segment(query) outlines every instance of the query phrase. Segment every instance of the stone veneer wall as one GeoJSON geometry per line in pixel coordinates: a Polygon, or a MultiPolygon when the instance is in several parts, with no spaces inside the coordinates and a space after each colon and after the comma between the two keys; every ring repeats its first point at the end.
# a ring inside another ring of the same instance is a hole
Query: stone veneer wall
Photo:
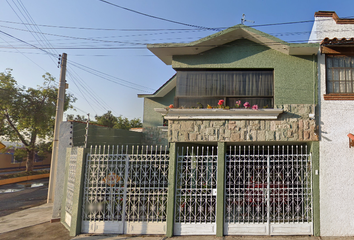
{"type": "Polygon", "coordinates": [[[167,129],[164,129],[160,127],[145,127],[147,128],[143,128],[143,135],[142,144],[145,145],[160,145],[164,146],[167,145],[168,147],[168,139],[167,133],[168,135],[167,129]]]}
{"type": "Polygon", "coordinates": [[[168,142],[215,142],[219,141],[224,142],[251,142],[256,141],[260,142],[265,141],[318,141],[317,132],[316,121],[309,118],[309,113],[315,113],[315,105],[311,104],[286,104],[282,105],[275,105],[275,108],[285,110],[279,116],[277,120],[169,120],[168,137],[168,142]]]}

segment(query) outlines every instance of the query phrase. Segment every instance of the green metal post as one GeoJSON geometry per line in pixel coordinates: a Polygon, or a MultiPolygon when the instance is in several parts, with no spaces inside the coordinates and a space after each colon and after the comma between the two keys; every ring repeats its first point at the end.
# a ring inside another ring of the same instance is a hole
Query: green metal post
{"type": "Polygon", "coordinates": [[[72,216],[71,223],[70,232],[70,236],[75,236],[81,233],[81,224],[82,202],[84,186],[84,175],[85,165],[86,155],[88,151],[88,149],[80,148],[78,148],[77,153],[77,161],[76,165],[75,184],[73,196],[72,216]]]}
{"type": "Polygon", "coordinates": [[[313,190],[313,212],[314,236],[320,236],[320,198],[319,177],[319,142],[312,142],[311,147],[312,158],[312,162],[313,190]]]}
{"type": "Polygon", "coordinates": [[[221,238],[224,234],[224,191],[225,179],[224,181],[225,173],[225,163],[226,143],[224,142],[218,142],[218,153],[217,174],[217,197],[216,218],[216,236],[221,238]]]}
{"type": "Polygon", "coordinates": [[[167,211],[166,236],[168,237],[172,237],[174,232],[174,212],[175,202],[176,180],[176,175],[177,153],[177,148],[176,143],[170,143],[169,152],[170,157],[169,160],[169,171],[168,182],[167,211]]]}

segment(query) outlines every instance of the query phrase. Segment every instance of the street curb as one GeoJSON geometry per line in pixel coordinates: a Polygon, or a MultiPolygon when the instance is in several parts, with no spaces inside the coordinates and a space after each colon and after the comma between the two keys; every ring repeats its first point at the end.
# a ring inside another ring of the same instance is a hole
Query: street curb
{"type": "Polygon", "coordinates": [[[45,173],[47,174],[42,174],[26,176],[22,177],[12,178],[0,180],[0,186],[8,184],[16,183],[26,181],[32,180],[45,178],[49,178],[50,173],[45,173]]]}

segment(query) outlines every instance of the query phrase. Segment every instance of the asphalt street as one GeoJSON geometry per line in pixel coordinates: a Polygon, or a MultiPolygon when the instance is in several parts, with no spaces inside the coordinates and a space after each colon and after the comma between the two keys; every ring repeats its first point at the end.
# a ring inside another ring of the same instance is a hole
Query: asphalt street
{"type": "Polygon", "coordinates": [[[25,209],[41,205],[46,203],[48,188],[48,179],[39,179],[36,180],[14,184],[10,184],[2,186],[0,186],[0,217],[25,209]]]}

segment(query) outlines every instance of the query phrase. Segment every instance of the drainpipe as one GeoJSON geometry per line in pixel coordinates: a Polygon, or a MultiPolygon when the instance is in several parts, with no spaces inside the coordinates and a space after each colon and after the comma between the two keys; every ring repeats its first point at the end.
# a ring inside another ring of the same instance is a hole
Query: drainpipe
{"type": "Polygon", "coordinates": [[[313,74],[314,84],[313,99],[314,97],[313,102],[313,104],[316,105],[316,99],[318,90],[317,87],[318,81],[318,77],[316,73],[316,64],[314,63],[316,63],[315,59],[316,61],[316,56],[315,54],[311,55],[313,56],[313,74]]]}

